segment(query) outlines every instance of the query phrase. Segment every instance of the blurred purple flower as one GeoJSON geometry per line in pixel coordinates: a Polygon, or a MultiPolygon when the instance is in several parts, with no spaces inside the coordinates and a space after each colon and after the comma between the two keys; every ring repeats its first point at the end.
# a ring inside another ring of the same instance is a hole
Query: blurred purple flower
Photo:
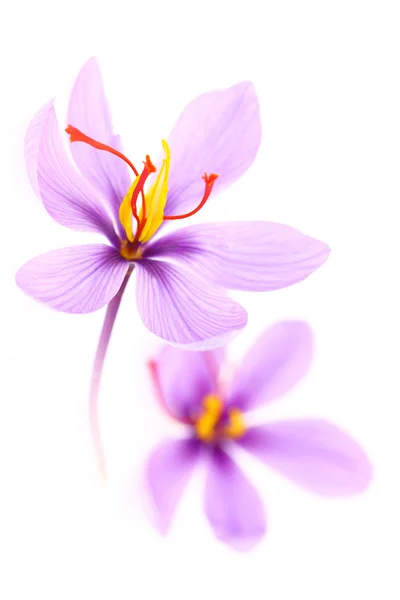
{"type": "Polygon", "coordinates": [[[356,441],[334,425],[326,421],[315,419],[303,419],[279,421],[257,426],[246,426],[244,414],[274,400],[289,391],[307,373],[312,357],[312,333],[306,322],[279,322],[267,329],[246,355],[229,388],[223,393],[220,380],[221,352],[188,352],[168,346],[151,365],[155,383],[162,403],[170,415],[190,428],[188,437],[164,442],[154,450],[149,459],[146,470],[148,489],[152,499],[160,532],[167,533],[179,500],[199,458],[208,458],[208,473],[205,487],[204,510],[214,532],[219,539],[237,549],[251,549],[266,533],[266,518],[263,504],[256,490],[229,454],[235,443],[297,485],[315,494],[334,497],[357,494],[366,489],[372,479],[372,467],[366,455],[356,441]]]}
{"type": "Polygon", "coordinates": [[[52,251],[31,260],[18,271],[16,280],[24,292],[58,310],[73,313],[87,313],[105,306],[121,291],[133,269],[137,271],[136,295],[138,311],[145,326],[156,335],[172,343],[188,345],[196,349],[221,345],[229,334],[244,327],[248,316],[243,307],[226,296],[226,290],[268,291],[282,288],[303,280],[326,260],[330,251],[326,244],[311,238],[288,226],[267,222],[241,222],[193,225],[162,236],[165,221],[189,217],[203,206],[211,193],[220,191],[236,181],[253,162],[260,144],[261,132],[258,100],[252,83],[243,82],[226,89],[203,94],[185,108],[166,142],[162,142],[165,155],[156,178],[150,158],[146,157],[142,173],[122,154],[120,140],[114,133],[97,60],[92,58],[83,67],[74,86],[69,105],[67,131],[70,135],[71,149],[77,168],[72,164],[65,149],[52,102],[45,105],[32,121],[26,136],[25,148],[27,169],[33,188],[54,220],[70,229],[101,234],[107,238],[109,245],[97,244],[75,246],[52,251]],[[152,184],[145,192],[145,184],[148,177],[152,184]],[[128,166],[135,172],[133,184],[128,166]]]}

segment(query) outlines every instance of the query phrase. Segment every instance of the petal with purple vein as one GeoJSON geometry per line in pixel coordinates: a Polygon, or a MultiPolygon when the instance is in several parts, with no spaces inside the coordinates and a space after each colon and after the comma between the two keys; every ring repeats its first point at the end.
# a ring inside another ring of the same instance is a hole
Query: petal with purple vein
{"type": "Polygon", "coordinates": [[[207,350],[223,345],[247,324],[247,314],[243,307],[229,298],[223,289],[213,285],[196,273],[162,261],[154,260],[142,260],[137,262],[137,287],[136,294],[139,313],[144,324],[151,332],[165,340],[190,350],[207,350]]]}
{"type": "Polygon", "coordinates": [[[52,251],[32,259],[25,264],[16,274],[16,282],[26,294],[60,311],[70,313],[87,313],[95,311],[108,303],[118,292],[129,267],[129,263],[123,259],[115,249],[102,244],[91,244],[93,245],[75,246],[52,251]]]}
{"type": "Polygon", "coordinates": [[[202,268],[203,272],[215,282],[230,289],[250,291],[269,291],[283,288],[294,284],[304,279],[321,266],[329,256],[330,250],[325,243],[310,237],[291,227],[281,224],[262,221],[258,222],[230,222],[193,225],[161,237],[148,245],[147,256],[169,256],[202,268]]]}
{"type": "Polygon", "coordinates": [[[35,192],[40,196],[47,211],[58,223],[74,230],[96,232],[107,236],[111,243],[117,244],[118,240],[110,214],[105,205],[102,197],[93,186],[82,177],[69,160],[61,138],[59,127],[52,102],[43,107],[35,116],[28,129],[25,139],[25,159],[29,178],[35,192]]]}
{"type": "Polygon", "coordinates": [[[226,89],[205,93],[188,104],[180,116],[168,139],[171,152],[171,168],[169,182],[169,192],[165,211],[165,215],[184,214],[196,207],[203,195],[204,185],[202,178],[205,172],[209,174],[214,173],[220,175],[213,188],[213,194],[227,187],[244,174],[255,158],[261,141],[261,128],[258,99],[253,84],[245,81],[226,89]]]}

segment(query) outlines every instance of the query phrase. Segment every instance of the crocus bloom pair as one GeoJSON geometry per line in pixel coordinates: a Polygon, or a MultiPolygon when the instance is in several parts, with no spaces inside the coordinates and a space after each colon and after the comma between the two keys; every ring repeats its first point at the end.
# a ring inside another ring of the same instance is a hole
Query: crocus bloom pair
{"type": "Polygon", "coordinates": [[[217,538],[237,549],[249,549],[261,539],[266,531],[266,516],[262,501],[257,491],[230,455],[235,445],[239,445],[274,470],[309,492],[325,496],[337,497],[355,494],[364,490],[371,481],[372,469],[369,460],[358,444],[348,435],[329,422],[316,419],[303,419],[280,421],[254,426],[246,425],[246,413],[272,401],[287,393],[307,372],[312,356],[312,333],[306,322],[279,322],[267,329],[247,354],[229,386],[221,387],[220,370],[222,362],[222,351],[188,352],[168,345],[151,365],[160,400],[171,415],[188,428],[188,435],[181,439],[165,441],[155,449],[149,459],[146,470],[148,487],[161,533],[167,533],[180,498],[197,462],[201,459],[208,459],[208,473],[205,486],[204,510],[217,538]]]}
{"type": "MultiPolygon", "coordinates": [[[[17,273],[17,283],[30,296],[64,312],[85,313],[97,310],[110,302],[119,292],[134,268],[137,273],[136,295],[138,311],[143,322],[150,331],[169,342],[197,349],[222,345],[230,334],[246,326],[247,314],[242,306],[228,297],[225,290],[267,291],[285,287],[304,279],[325,261],[329,253],[327,245],[309,237],[288,226],[267,222],[230,222],[192,225],[165,234],[165,226],[168,221],[188,218],[197,212],[210,196],[228,187],[246,171],[256,156],[261,137],[258,100],[252,84],[245,81],[227,89],[203,94],[185,108],[168,138],[162,141],[163,157],[156,172],[150,157],[146,155],[141,173],[122,153],[120,138],[114,134],[97,60],[91,58],[83,67],[75,83],[69,103],[67,131],[76,168],[69,159],[64,143],[68,138],[60,131],[52,102],[45,105],[32,121],[26,136],[26,163],[31,184],[50,215],[60,224],[75,230],[102,234],[110,244],[95,243],[54,250],[31,260],[17,273]]],[[[252,201],[243,197],[243,204],[252,201]]]]}

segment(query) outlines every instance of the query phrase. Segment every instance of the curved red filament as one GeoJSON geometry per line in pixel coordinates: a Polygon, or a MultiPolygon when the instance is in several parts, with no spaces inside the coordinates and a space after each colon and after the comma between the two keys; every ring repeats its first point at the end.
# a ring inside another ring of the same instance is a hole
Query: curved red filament
{"type": "Polygon", "coordinates": [[[169,215],[171,216],[164,215],[163,220],[173,220],[184,219],[189,217],[195,214],[204,206],[210,195],[212,191],[215,182],[219,175],[213,173],[209,175],[205,173],[202,178],[205,182],[205,189],[202,200],[196,208],[189,212],[182,215],[169,215]]]}
{"type": "MultiPolygon", "coordinates": [[[[134,217],[137,223],[137,230],[135,238],[137,239],[141,229],[143,229],[145,222],[145,198],[143,188],[145,182],[150,173],[155,171],[155,167],[151,162],[149,157],[146,156],[145,166],[141,174],[132,196],[131,204],[133,217],[134,217]],[[139,192],[142,194],[142,210],[143,218],[141,223],[137,212],[136,203],[139,192]]],[[[133,171],[136,177],[138,177],[139,173],[131,161],[127,157],[117,150],[88,136],[75,127],[68,125],[65,131],[69,134],[71,143],[76,142],[83,142],[99,150],[106,151],[122,159],[133,171]]]]}
{"type": "Polygon", "coordinates": [[[156,362],[153,360],[149,360],[147,364],[150,374],[151,379],[159,401],[161,405],[164,410],[172,419],[177,420],[184,424],[193,425],[193,421],[189,418],[175,415],[171,410],[166,403],[159,381],[157,370],[156,362]]]}
{"type": "Polygon", "coordinates": [[[146,209],[145,198],[143,193],[143,189],[145,182],[151,173],[156,172],[156,168],[152,163],[149,156],[146,154],[146,159],[144,163],[144,167],[132,195],[131,202],[132,213],[137,221],[138,225],[134,241],[137,241],[141,232],[146,224],[146,209]],[[142,192],[142,218],[140,223],[139,217],[137,215],[137,198],[140,192],[142,192]]]}
{"type": "Polygon", "coordinates": [[[70,142],[83,142],[99,150],[107,151],[122,159],[133,171],[136,176],[139,176],[139,173],[130,160],[117,150],[107,145],[97,141],[83,133],[75,127],[70,125],[64,130],[70,135],[70,142]]]}

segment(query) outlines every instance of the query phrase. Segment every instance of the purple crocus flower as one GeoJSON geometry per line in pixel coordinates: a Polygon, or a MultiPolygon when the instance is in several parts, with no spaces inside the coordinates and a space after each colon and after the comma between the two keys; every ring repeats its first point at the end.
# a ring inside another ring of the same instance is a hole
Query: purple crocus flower
{"type": "Polygon", "coordinates": [[[228,297],[225,290],[269,291],[292,285],[304,279],[325,261],[329,253],[329,246],[285,225],[267,222],[245,222],[196,224],[165,235],[165,222],[190,217],[204,205],[210,195],[226,188],[240,177],[253,162],[260,144],[261,134],[258,100],[252,83],[243,82],[226,89],[204,94],[185,107],[167,141],[161,141],[165,156],[156,175],[154,166],[147,155],[141,174],[122,153],[119,137],[114,134],[97,61],[93,57],[83,67],[74,86],[69,105],[68,118],[71,150],[77,169],[72,164],[65,149],[52,102],[45,105],[32,121],[26,136],[26,163],[33,188],[54,220],[71,229],[101,234],[110,245],[96,243],[55,250],[30,260],[17,273],[17,284],[29,295],[63,312],[86,313],[100,309],[116,297],[134,268],[137,274],[136,288],[137,308],[144,325],[156,335],[171,343],[190,345],[194,348],[223,344],[228,334],[246,326],[247,314],[242,306],[228,297]],[[145,190],[146,180],[153,183],[145,190]]]}
{"type": "Polygon", "coordinates": [[[246,355],[229,385],[221,386],[221,352],[187,352],[170,346],[165,348],[151,365],[159,396],[168,413],[190,430],[185,438],[162,442],[152,453],[146,467],[148,490],[154,506],[157,524],[161,532],[167,532],[186,484],[200,458],[208,460],[208,472],[205,486],[204,510],[215,535],[224,542],[238,549],[249,549],[263,537],[266,531],[266,519],[264,507],[260,496],[230,454],[237,444],[271,468],[307,491],[324,496],[337,497],[356,494],[366,489],[372,479],[372,469],[368,458],[356,441],[333,424],[320,419],[299,419],[272,422],[256,426],[246,425],[246,414],[284,395],[306,374],[312,358],[312,333],[306,322],[279,322],[267,329],[246,355]]]}

